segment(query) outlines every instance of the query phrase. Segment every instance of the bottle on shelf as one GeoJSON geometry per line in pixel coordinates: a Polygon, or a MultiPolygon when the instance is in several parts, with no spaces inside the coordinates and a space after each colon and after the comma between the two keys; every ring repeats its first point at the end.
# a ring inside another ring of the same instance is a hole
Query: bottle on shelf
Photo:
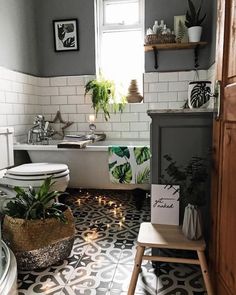
{"type": "Polygon", "coordinates": [[[156,34],[158,30],[159,27],[158,22],[156,19],[153,26],[153,33],[156,34]]]}

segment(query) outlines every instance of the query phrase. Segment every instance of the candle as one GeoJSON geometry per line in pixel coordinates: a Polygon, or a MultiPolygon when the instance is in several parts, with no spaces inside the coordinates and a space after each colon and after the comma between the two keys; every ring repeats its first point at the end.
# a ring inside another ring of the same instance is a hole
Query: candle
{"type": "Polygon", "coordinates": [[[95,121],[95,115],[94,114],[90,114],[89,117],[89,122],[92,123],[95,121]]]}

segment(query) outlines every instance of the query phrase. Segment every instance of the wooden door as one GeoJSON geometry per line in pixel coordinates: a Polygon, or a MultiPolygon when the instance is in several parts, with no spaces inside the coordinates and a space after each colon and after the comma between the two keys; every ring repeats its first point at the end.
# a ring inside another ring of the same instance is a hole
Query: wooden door
{"type": "Polygon", "coordinates": [[[214,162],[212,200],[212,236],[210,248],[210,252],[211,272],[215,287],[216,294],[221,295],[236,295],[236,0],[218,0],[218,26],[216,63],[217,67],[217,77],[221,82],[221,91],[222,95],[220,116],[218,120],[214,122],[214,140],[213,144],[214,150],[214,162]]]}

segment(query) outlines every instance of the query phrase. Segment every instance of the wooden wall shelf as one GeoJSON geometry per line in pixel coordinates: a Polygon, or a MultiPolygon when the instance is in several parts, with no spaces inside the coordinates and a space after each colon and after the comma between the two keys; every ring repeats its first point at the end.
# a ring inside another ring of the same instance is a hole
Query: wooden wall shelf
{"type": "Polygon", "coordinates": [[[144,47],[145,52],[152,51],[154,52],[155,65],[154,66],[156,70],[158,67],[158,51],[161,50],[177,50],[190,49],[194,49],[194,56],[195,68],[197,68],[199,67],[198,60],[198,51],[200,47],[205,47],[203,46],[207,45],[207,42],[194,42],[190,43],[173,43],[153,44],[145,44],[144,47]]]}

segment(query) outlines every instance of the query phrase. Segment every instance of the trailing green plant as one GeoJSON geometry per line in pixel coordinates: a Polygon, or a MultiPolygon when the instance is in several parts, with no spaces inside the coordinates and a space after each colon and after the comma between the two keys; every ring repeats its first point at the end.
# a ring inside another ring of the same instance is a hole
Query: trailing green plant
{"type": "Polygon", "coordinates": [[[188,162],[186,166],[182,167],[177,165],[176,161],[174,161],[170,155],[164,155],[165,160],[168,162],[168,166],[165,169],[166,174],[170,177],[167,180],[163,174],[161,178],[162,183],[167,184],[171,187],[174,185],[179,185],[180,187],[176,192],[180,192],[180,198],[185,206],[189,204],[199,206],[203,206],[205,203],[205,184],[207,179],[208,173],[208,167],[206,158],[199,157],[195,156],[188,162]]]}
{"type": "Polygon", "coordinates": [[[202,16],[200,16],[202,7],[202,0],[201,2],[198,9],[196,11],[196,9],[192,1],[193,0],[188,0],[189,10],[187,10],[186,15],[186,19],[185,24],[187,28],[189,28],[195,26],[200,26],[202,24],[206,17],[206,14],[205,14],[202,16]]]}
{"type": "Polygon", "coordinates": [[[123,96],[121,96],[121,102],[117,103],[115,101],[115,84],[113,81],[105,79],[101,74],[98,78],[90,81],[85,85],[85,96],[89,93],[91,93],[92,103],[92,105],[95,111],[97,117],[99,110],[102,110],[106,121],[110,118],[110,109],[112,108],[115,113],[118,111],[123,112],[126,101],[126,98],[123,96]]]}
{"type": "Polygon", "coordinates": [[[10,216],[15,218],[19,218],[29,220],[43,219],[50,218],[54,218],[58,219],[63,222],[66,222],[64,212],[67,208],[67,206],[61,203],[54,201],[63,193],[61,192],[51,190],[53,184],[51,176],[45,180],[37,191],[32,187],[30,185],[28,189],[24,189],[20,187],[16,186],[14,189],[17,194],[15,198],[11,201],[7,203],[6,208],[4,213],[10,216]]]}

